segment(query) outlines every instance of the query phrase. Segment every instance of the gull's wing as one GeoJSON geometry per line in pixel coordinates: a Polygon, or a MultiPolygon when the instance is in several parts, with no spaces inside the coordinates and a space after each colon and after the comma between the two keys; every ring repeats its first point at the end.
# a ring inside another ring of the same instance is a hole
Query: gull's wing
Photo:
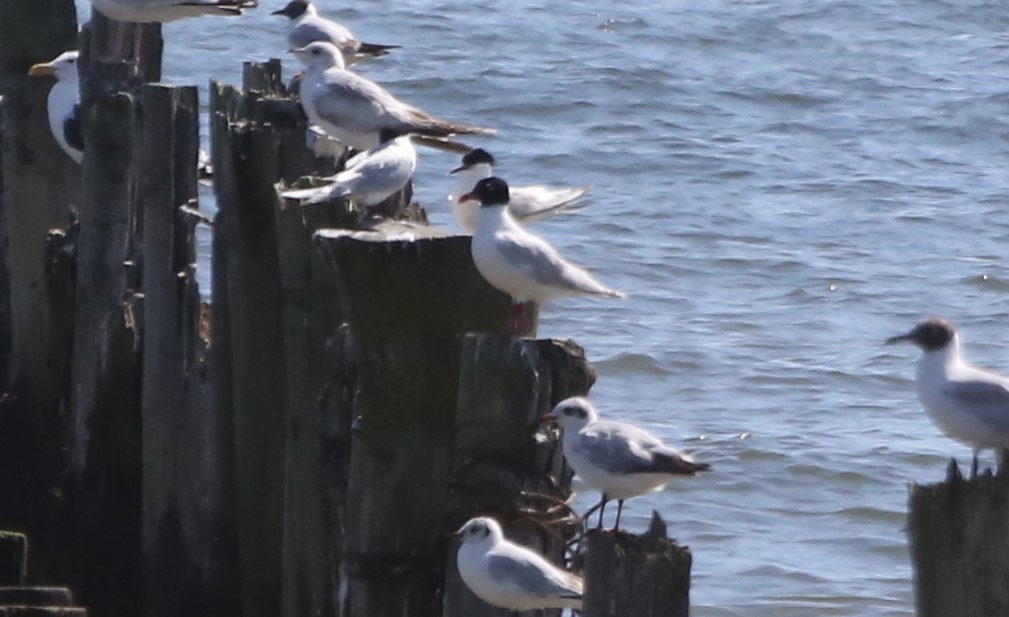
{"type": "Polygon", "coordinates": [[[360,45],[350,30],[338,23],[323,19],[313,19],[304,21],[294,28],[289,35],[289,42],[296,48],[303,47],[313,42],[320,41],[330,42],[342,49],[349,47],[355,49],[360,45]]]}
{"type": "Polygon", "coordinates": [[[1009,385],[997,376],[993,376],[1000,381],[974,380],[952,381],[944,388],[943,393],[949,396],[965,407],[969,407],[970,414],[987,428],[998,433],[1009,434],[1009,385]]]}
{"type": "Polygon", "coordinates": [[[509,210],[514,218],[525,224],[534,222],[565,210],[573,202],[585,194],[590,190],[590,186],[575,188],[554,188],[541,185],[510,187],[509,210]]]}
{"type": "Polygon", "coordinates": [[[645,473],[662,473],[684,475],[692,475],[697,472],[708,468],[708,464],[696,463],[688,456],[665,444],[649,432],[630,424],[599,420],[580,432],[573,444],[574,449],[600,468],[614,474],[645,473]]]}
{"type": "Polygon", "coordinates": [[[507,554],[488,554],[488,572],[499,584],[512,590],[517,595],[544,598],[568,598],[578,601],[582,596],[582,582],[578,577],[551,564],[544,558],[528,549],[515,545],[510,545],[507,554]]]}
{"type": "Polygon", "coordinates": [[[78,151],[83,152],[84,148],[84,141],[81,120],[81,111],[80,104],[75,103],[71,109],[69,114],[64,118],[62,128],[64,138],[69,146],[78,151]]]}
{"type": "Polygon", "coordinates": [[[505,231],[495,235],[495,246],[511,266],[539,284],[579,293],[612,297],[624,297],[621,293],[608,288],[597,281],[586,271],[565,260],[555,249],[542,239],[529,233],[505,231]]]}

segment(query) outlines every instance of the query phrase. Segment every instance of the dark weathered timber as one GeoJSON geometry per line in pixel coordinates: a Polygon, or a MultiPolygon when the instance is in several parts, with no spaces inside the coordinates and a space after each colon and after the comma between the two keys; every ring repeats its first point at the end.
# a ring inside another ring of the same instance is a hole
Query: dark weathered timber
{"type": "MultiPolygon", "coordinates": [[[[162,72],[162,59],[164,43],[161,32],[161,23],[142,24],[122,23],[107,18],[95,9],[91,19],[82,29],[82,76],[86,79],[89,75],[91,66],[97,62],[109,65],[124,65],[124,76],[129,76],[129,82],[153,82],[160,81],[162,72]],[[132,55],[139,38],[140,52],[139,62],[134,62],[132,55]]],[[[124,86],[128,81],[124,81],[118,85],[124,86]]]]}
{"type": "Polygon", "coordinates": [[[28,540],[25,534],[12,531],[0,531],[0,585],[23,585],[26,577],[28,558],[28,540]]]}
{"type": "Polygon", "coordinates": [[[0,606],[0,617],[87,617],[88,613],[86,608],[81,607],[50,607],[28,606],[0,606]]]}
{"type": "Polygon", "coordinates": [[[196,158],[199,145],[199,109],[196,89],[151,85],[142,88],[143,143],[160,145],[146,152],[141,181],[141,193],[144,210],[144,263],[145,314],[143,376],[143,552],[145,575],[145,615],[155,617],[239,615],[238,550],[234,538],[235,513],[226,496],[233,494],[233,468],[230,426],[211,405],[208,342],[200,335],[201,305],[195,270],[195,234],[192,219],[181,214],[180,207],[197,198],[196,158]]]}
{"type": "Polygon", "coordinates": [[[962,476],[955,461],[951,460],[945,482],[929,485],[911,485],[907,531],[915,576],[916,608],[918,617],[936,617],[954,615],[961,617],[985,617],[1009,614],[1009,475],[1003,468],[996,474],[988,472],[967,480],[962,476]]]}
{"type": "Polygon", "coordinates": [[[61,587],[34,587],[12,586],[10,587],[0,587],[0,606],[10,606],[14,605],[29,606],[73,606],[73,596],[69,589],[61,587]]]}
{"type": "Polygon", "coordinates": [[[73,361],[73,404],[69,441],[71,460],[68,491],[74,537],[70,550],[74,571],[73,588],[94,614],[127,617],[140,614],[142,591],[140,549],[141,491],[141,438],[140,405],[142,298],[127,290],[125,261],[130,243],[140,161],[139,136],[139,108],[133,96],[120,92],[102,94],[97,91],[82,104],[85,141],[89,146],[85,162],[77,247],[76,316],[73,361]]]}
{"type": "Polygon", "coordinates": [[[31,567],[33,578],[54,581],[65,573],[62,527],[62,501],[57,497],[65,464],[60,404],[66,389],[61,390],[56,378],[47,370],[54,348],[69,349],[70,341],[53,331],[52,318],[46,298],[45,273],[46,234],[50,228],[64,226],[70,203],[76,203],[80,184],[80,168],[56,145],[49,128],[45,100],[54,79],[28,77],[30,65],[51,60],[64,50],[76,48],[76,10],[72,0],[41,0],[37,2],[0,2],[0,94],[4,96],[0,118],[0,158],[2,162],[0,194],[0,267],[0,391],[8,393],[0,419],[0,526],[24,529],[35,538],[31,567]]]}
{"type": "Polygon", "coordinates": [[[315,236],[329,263],[336,268],[341,302],[359,350],[358,393],[351,456],[345,535],[345,567],[350,575],[348,615],[374,617],[436,615],[441,614],[440,589],[444,564],[442,536],[446,531],[462,334],[469,332],[505,332],[510,304],[507,297],[484,283],[469,258],[469,238],[441,236],[423,225],[383,224],[368,232],[321,231],[315,236]],[[410,513],[406,525],[402,514],[410,513]]]}
{"type": "MultiPolygon", "coordinates": [[[[570,482],[572,474],[564,462],[559,440],[544,430],[539,419],[566,397],[587,394],[595,378],[582,349],[570,341],[518,339],[499,335],[474,334],[464,337],[456,420],[456,448],[452,494],[456,510],[452,518],[459,525],[472,516],[490,514],[503,523],[508,538],[538,550],[557,563],[563,563],[566,542],[581,526],[565,502],[571,497],[570,482]]],[[[510,612],[488,606],[468,590],[459,578],[455,563],[457,543],[449,547],[443,617],[468,616],[503,617],[510,612]]]]}
{"type": "Polygon", "coordinates": [[[279,201],[273,186],[279,177],[280,163],[278,156],[280,141],[277,131],[268,124],[246,122],[233,114],[244,105],[235,91],[213,86],[212,119],[216,194],[219,208],[214,227],[215,273],[223,273],[224,285],[215,280],[215,305],[224,299],[226,312],[219,317],[214,309],[214,347],[220,343],[222,333],[229,353],[221,378],[230,378],[230,391],[217,399],[231,405],[235,436],[242,612],[246,617],[275,616],[281,611],[281,598],[285,441],[285,379],[281,317],[282,303],[275,214],[279,201]]]}
{"type": "Polygon", "coordinates": [[[583,610],[584,617],[689,617],[689,592],[692,557],[687,547],[682,547],[668,538],[665,525],[654,511],[648,532],[640,536],[624,532],[589,531],[586,540],[587,546],[584,571],[585,591],[583,610]]]}

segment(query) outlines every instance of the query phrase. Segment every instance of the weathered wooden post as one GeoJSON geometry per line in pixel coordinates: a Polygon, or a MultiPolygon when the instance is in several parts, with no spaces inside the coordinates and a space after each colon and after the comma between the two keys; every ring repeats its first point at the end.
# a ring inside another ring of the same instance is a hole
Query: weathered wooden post
{"type": "Polygon", "coordinates": [[[606,531],[590,530],[587,534],[584,578],[586,591],[583,609],[584,617],[687,617],[689,613],[689,594],[692,559],[689,550],[668,538],[665,524],[654,511],[648,531],[639,537],[622,531],[615,534],[606,531]]]}
{"type": "Polygon", "coordinates": [[[64,534],[60,526],[63,505],[58,496],[65,464],[61,402],[66,397],[60,376],[49,370],[51,359],[63,355],[72,342],[54,331],[46,291],[46,235],[50,228],[63,226],[68,218],[69,204],[76,202],[79,189],[79,167],[54,143],[48,123],[45,101],[53,80],[28,77],[31,64],[49,61],[64,50],[76,48],[76,15],[73,0],[41,0],[37,2],[0,1],[0,95],[4,96],[0,118],[0,245],[3,251],[0,290],[0,321],[0,392],[8,393],[0,419],[0,527],[10,526],[28,531],[35,538],[31,574],[35,580],[53,580],[65,574],[64,534]]]}
{"type": "Polygon", "coordinates": [[[1009,477],[1004,468],[994,475],[989,472],[970,479],[963,478],[955,461],[950,460],[945,482],[929,485],[911,485],[907,531],[914,570],[917,613],[918,617],[986,617],[1009,614],[1009,477]]]}
{"type": "MultiPolygon", "coordinates": [[[[596,376],[578,346],[568,341],[517,339],[501,335],[472,334],[464,337],[456,418],[456,443],[452,490],[456,511],[452,518],[460,523],[473,516],[490,513],[503,524],[509,538],[537,549],[557,563],[562,563],[568,538],[581,526],[565,504],[571,495],[570,487],[571,473],[564,463],[559,441],[542,432],[540,418],[566,397],[587,394],[596,376]]],[[[509,615],[508,611],[487,606],[468,590],[459,577],[455,563],[457,543],[449,547],[443,617],[509,615]]]]}
{"type": "Polygon", "coordinates": [[[28,546],[27,537],[22,533],[11,531],[0,531],[0,586],[15,586],[24,585],[27,571],[27,560],[28,546]]]}

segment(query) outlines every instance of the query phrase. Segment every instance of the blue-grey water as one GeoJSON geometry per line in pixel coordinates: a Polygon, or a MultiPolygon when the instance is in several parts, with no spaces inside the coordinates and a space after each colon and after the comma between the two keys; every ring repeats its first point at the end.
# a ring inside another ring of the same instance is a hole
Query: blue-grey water
{"type": "MultiPolygon", "coordinates": [[[[959,325],[969,356],[979,364],[1009,369],[1009,275],[1004,264],[1009,237],[1009,15],[1004,3],[925,0],[644,1],[624,4],[605,1],[388,0],[322,4],[323,11],[347,24],[363,39],[405,48],[358,69],[406,100],[447,118],[498,126],[501,135],[477,141],[499,157],[499,174],[512,181],[594,185],[589,209],[539,224],[536,229],[606,282],[632,294],[626,301],[569,300],[545,308],[540,335],[571,338],[584,345],[600,374],[592,396],[605,414],[644,423],[714,465],[714,472],[628,503],[624,518],[631,528],[643,528],[652,507],[664,514],[673,535],[694,550],[693,615],[703,616],[912,615],[911,572],[903,529],[908,483],[940,480],[949,455],[966,460],[970,452],[939,434],[921,411],[913,388],[914,348],[884,348],[880,342],[928,314],[943,314],[959,325]]],[[[239,19],[205,18],[166,26],[165,80],[175,83],[239,82],[241,61],[284,56],[283,23],[267,14],[285,0],[262,0],[262,7],[239,19]]],[[[452,155],[424,151],[415,191],[437,225],[453,226],[446,204],[452,155]]]]}

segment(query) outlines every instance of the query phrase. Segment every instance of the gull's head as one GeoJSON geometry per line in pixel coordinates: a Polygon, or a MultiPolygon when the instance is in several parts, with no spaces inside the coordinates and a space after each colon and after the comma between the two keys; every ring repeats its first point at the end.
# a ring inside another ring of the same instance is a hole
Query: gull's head
{"type": "Polygon", "coordinates": [[[313,5],[306,0],[292,0],[282,9],[271,12],[271,15],[281,15],[286,17],[291,20],[298,19],[307,13],[311,14],[315,12],[313,5]]]}
{"type": "Polygon", "coordinates": [[[545,420],[555,421],[566,433],[579,431],[590,423],[598,420],[598,413],[590,401],[584,397],[572,397],[559,402],[550,414],[544,417],[545,420]]]}
{"type": "Polygon", "coordinates": [[[310,69],[324,70],[332,67],[336,67],[341,69],[345,68],[345,64],[343,56],[339,48],[331,43],[323,41],[317,41],[300,48],[290,50],[304,65],[310,69]]]}
{"type": "Polygon", "coordinates": [[[912,330],[905,334],[892,337],[886,340],[886,344],[890,344],[907,341],[913,343],[926,352],[942,350],[948,346],[956,337],[955,329],[951,323],[941,317],[931,317],[918,323],[912,330]]]}
{"type": "Polygon", "coordinates": [[[471,543],[478,544],[483,543],[494,544],[503,540],[503,532],[499,523],[491,517],[477,517],[471,519],[464,524],[454,535],[461,538],[463,544],[471,543]]]}
{"type": "Polygon", "coordinates": [[[59,80],[77,80],[78,72],[77,66],[79,54],[77,51],[66,51],[47,63],[41,63],[31,66],[28,74],[31,76],[54,76],[59,80]]]}
{"type": "Polygon", "coordinates": [[[472,170],[486,171],[488,176],[492,170],[495,161],[492,155],[482,148],[475,148],[462,157],[462,164],[449,172],[451,174],[472,170]]]}
{"type": "Polygon", "coordinates": [[[463,203],[477,199],[483,207],[503,206],[508,204],[510,198],[508,184],[503,180],[496,177],[490,177],[481,180],[476,183],[472,191],[460,197],[459,201],[463,203]]]}
{"type": "Polygon", "coordinates": [[[405,135],[409,135],[409,131],[401,128],[397,128],[383,127],[379,133],[379,143],[386,143],[396,139],[397,138],[405,135]]]}

